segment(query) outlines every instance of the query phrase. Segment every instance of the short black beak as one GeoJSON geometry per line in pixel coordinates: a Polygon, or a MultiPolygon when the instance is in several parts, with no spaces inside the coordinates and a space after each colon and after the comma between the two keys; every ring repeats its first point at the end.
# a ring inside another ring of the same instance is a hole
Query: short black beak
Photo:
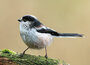
{"type": "Polygon", "coordinates": [[[19,22],[22,22],[20,21],[22,20],[18,19],[19,22]]]}

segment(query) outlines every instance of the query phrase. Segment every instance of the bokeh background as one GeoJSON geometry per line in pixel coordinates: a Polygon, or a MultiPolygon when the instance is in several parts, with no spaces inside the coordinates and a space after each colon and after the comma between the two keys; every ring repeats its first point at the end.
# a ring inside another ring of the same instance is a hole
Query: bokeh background
{"type": "MultiPolygon", "coordinates": [[[[84,38],[54,38],[54,42],[48,48],[48,56],[50,57],[64,60],[71,65],[90,65],[90,0],[0,0],[0,49],[5,49],[5,48],[9,49],[13,49],[11,50],[21,53],[24,49],[28,48],[27,47],[23,42],[20,36],[19,31],[19,22],[16,20],[18,19],[24,15],[31,14],[29,15],[34,15],[43,23],[47,26],[54,29],[59,32],[66,33],[79,33],[84,34],[84,38]]],[[[40,55],[44,56],[45,54],[45,53],[44,49],[40,50],[35,50],[31,49],[26,52],[26,53],[34,55],[40,55]]]]}

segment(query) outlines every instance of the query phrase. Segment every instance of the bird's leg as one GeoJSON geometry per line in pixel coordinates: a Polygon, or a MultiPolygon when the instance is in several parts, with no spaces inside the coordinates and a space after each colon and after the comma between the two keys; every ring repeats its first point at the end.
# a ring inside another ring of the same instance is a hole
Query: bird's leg
{"type": "Polygon", "coordinates": [[[23,56],[25,53],[29,48],[30,47],[26,48],[23,52],[23,56]]]}
{"type": "Polygon", "coordinates": [[[26,48],[23,52],[23,53],[20,54],[20,57],[23,57],[25,53],[29,48],[30,47],[26,48]]]}
{"type": "Polygon", "coordinates": [[[45,46],[45,58],[47,59],[48,58],[47,53],[47,48],[45,46]]]}

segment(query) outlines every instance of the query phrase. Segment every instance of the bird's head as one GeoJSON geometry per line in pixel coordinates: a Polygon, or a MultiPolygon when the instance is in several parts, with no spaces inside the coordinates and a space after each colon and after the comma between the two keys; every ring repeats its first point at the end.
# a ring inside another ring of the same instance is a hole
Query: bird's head
{"type": "Polygon", "coordinates": [[[30,15],[26,15],[17,20],[21,23],[19,24],[21,24],[32,27],[39,26],[41,24],[35,16],[30,15]]]}

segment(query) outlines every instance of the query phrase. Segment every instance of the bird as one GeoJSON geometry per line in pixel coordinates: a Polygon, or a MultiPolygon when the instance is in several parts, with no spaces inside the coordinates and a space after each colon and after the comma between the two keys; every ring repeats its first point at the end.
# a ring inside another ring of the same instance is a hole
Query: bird
{"type": "Polygon", "coordinates": [[[22,39],[27,46],[27,47],[23,52],[21,55],[22,57],[29,48],[34,49],[43,49],[44,47],[45,51],[45,58],[48,58],[47,51],[47,46],[49,46],[52,42],[54,37],[62,38],[63,37],[72,37],[70,38],[75,37],[83,37],[83,35],[82,34],[74,33],[61,33],[54,31],[56,30],[51,29],[48,27],[47,27],[38,20],[38,18],[32,15],[25,15],[20,18],[18,20],[20,24],[19,23],[20,29],[20,35],[22,39]]]}

